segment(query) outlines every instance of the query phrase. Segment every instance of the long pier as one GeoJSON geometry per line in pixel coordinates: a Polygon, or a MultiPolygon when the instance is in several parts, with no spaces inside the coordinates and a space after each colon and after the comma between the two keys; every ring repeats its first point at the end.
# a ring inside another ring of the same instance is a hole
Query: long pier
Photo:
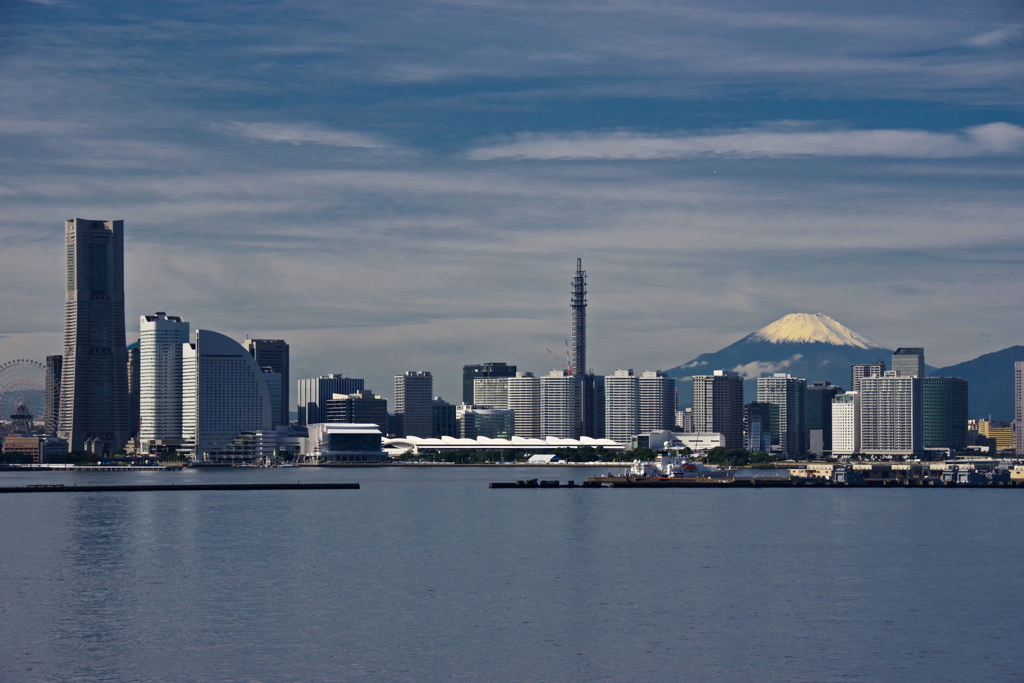
{"type": "Polygon", "coordinates": [[[559,481],[523,480],[512,482],[491,482],[488,488],[499,489],[571,488],[695,488],[699,489],[722,488],[934,488],[1024,488],[1024,481],[1017,480],[983,483],[967,483],[945,482],[936,479],[920,480],[911,479],[867,480],[855,483],[839,483],[828,480],[807,478],[768,478],[754,477],[713,479],[707,478],[650,478],[618,476],[614,477],[592,477],[577,485],[571,480],[562,485],[559,481]]]}
{"type": "Polygon", "coordinates": [[[0,487],[0,493],[39,493],[106,492],[179,491],[236,491],[289,490],[315,490],[360,489],[360,483],[300,483],[256,483],[216,484],[152,484],[130,485],[84,485],[40,484],[21,487],[0,487]]]}

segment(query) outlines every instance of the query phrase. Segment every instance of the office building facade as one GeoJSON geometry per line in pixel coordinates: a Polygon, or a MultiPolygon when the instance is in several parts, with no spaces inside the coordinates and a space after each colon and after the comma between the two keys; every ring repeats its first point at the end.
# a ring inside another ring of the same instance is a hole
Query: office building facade
{"type": "Polygon", "coordinates": [[[508,408],[508,384],[510,377],[489,377],[487,378],[475,378],[474,383],[474,405],[503,410],[508,408]]]}
{"type": "Polygon", "coordinates": [[[808,452],[809,440],[806,418],[806,379],[797,378],[785,373],[776,373],[771,377],[757,378],[757,402],[774,404],[772,427],[772,444],[789,457],[794,458],[804,457],[808,452]]]}
{"type": "Polygon", "coordinates": [[[65,222],[66,265],[65,320],[61,383],[63,404],[60,411],[58,435],[67,440],[71,451],[88,451],[98,454],[115,454],[129,439],[129,404],[125,334],[123,221],[94,221],[75,218],[65,222]]]}
{"type": "Polygon", "coordinates": [[[899,376],[917,377],[921,378],[925,377],[925,372],[924,349],[919,347],[900,347],[893,353],[892,362],[892,371],[895,371],[899,376]]]}
{"type": "Polygon", "coordinates": [[[809,432],[809,451],[813,454],[820,456],[832,450],[832,408],[834,396],[844,393],[843,389],[828,382],[815,382],[807,388],[807,424],[809,432]]]}
{"type": "Polygon", "coordinates": [[[953,449],[954,453],[965,449],[967,444],[968,400],[968,383],[964,378],[928,377],[922,379],[923,448],[927,449],[953,449]]]}
{"type": "Polygon", "coordinates": [[[190,325],[177,316],[168,316],[164,311],[149,315],[140,316],[139,363],[139,392],[140,418],[139,439],[145,443],[157,439],[180,439],[182,434],[183,345],[189,342],[190,325]]]}
{"type": "Polygon", "coordinates": [[[465,365],[463,369],[463,393],[462,402],[471,405],[476,403],[474,392],[474,380],[481,378],[501,378],[514,377],[518,367],[501,362],[488,362],[483,364],[465,365]]]}
{"type": "Polygon", "coordinates": [[[364,379],[346,377],[342,374],[330,374],[321,377],[297,380],[298,425],[324,423],[326,420],[326,401],[332,398],[334,394],[351,394],[364,390],[364,379]]]}
{"type": "MultiPolygon", "coordinates": [[[[458,429],[456,415],[456,406],[451,404],[439,397],[435,397],[432,402],[432,409],[433,423],[432,438],[451,437],[456,437],[458,433],[458,429]]],[[[389,433],[395,433],[395,429],[389,426],[389,433]]]]}
{"type": "Polygon", "coordinates": [[[640,408],[639,419],[639,433],[646,433],[673,429],[675,425],[676,401],[675,380],[668,377],[666,373],[661,371],[643,371],[638,379],[640,408]]]}
{"type": "Polygon", "coordinates": [[[507,379],[507,407],[515,412],[515,435],[525,438],[540,438],[542,433],[541,428],[541,380],[532,373],[528,372],[517,372],[515,376],[507,379]]]}
{"type": "Polygon", "coordinates": [[[712,375],[698,375],[693,377],[693,431],[698,432],[722,433],[726,448],[742,448],[744,411],[743,396],[743,379],[738,373],[727,370],[715,370],[712,375]]]}
{"type": "Polygon", "coordinates": [[[395,415],[399,421],[401,433],[397,433],[399,437],[414,436],[428,438],[433,435],[433,384],[431,372],[420,372],[408,371],[395,377],[395,415]]]}
{"type": "Polygon", "coordinates": [[[246,338],[244,346],[260,367],[269,369],[280,376],[280,388],[278,400],[274,402],[279,404],[274,419],[275,426],[280,425],[286,426],[290,424],[290,376],[289,372],[290,360],[290,347],[284,340],[252,339],[246,338]]]}
{"type": "Polygon", "coordinates": [[[46,368],[49,375],[45,393],[44,420],[46,434],[56,434],[58,425],[61,392],[60,387],[63,356],[59,355],[48,355],[46,359],[46,368]]]}
{"type": "Polygon", "coordinates": [[[898,370],[890,370],[881,377],[864,377],[861,382],[861,445],[863,454],[911,456],[923,453],[923,423],[922,378],[912,375],[900,375],[898,370]]]}
{"type": "Polygon", "coordinates": [[[388,408],[386,399],[368,390],[363,390],[349,395],[335,394],[326,401],[326,422],[330,424],[372,424],[377,426],[383,434],[387,434],[388,424],[388,408]]]}
{"type": "Polygon", "coordinates": [[[463,404],[457,408],[458,436],[464,439],[476,439],[480,437],[499,439],[511,439],[515,434],[515,420],[514,411],[506,409],[490,409],[463,404]]]}
{"type": "Polygon", "coordinates": [[[873,377],[882,376],[887,369],[886,362],[880,359],[874,363],[864,364],[855,364],[851,366],[851,391],[855,392],[859,392],[861,378],[868,376],[873,377]]]}
{"type": "Polygon", "coordinates": [[[605,377],[605,433],[606,438],[628,447],[632,437],[640,432],[640,397],[639,378],[634,374],[632,369],[617,369],[613,374],[605,377]]]}
{"type": "Polygon", "coordinates": [[[860,393],[852,391],[837,395],[833,398],[832,415],[832,456],[844,456],[861,453],[861,404],[860,393]]]}
{"type": "Polygon", "coordinates": [[[141,423],[141,342],[137,341],[127,346],[127,371],[129,394],[129,426],[130,438],[138,437],[141,423]]]}

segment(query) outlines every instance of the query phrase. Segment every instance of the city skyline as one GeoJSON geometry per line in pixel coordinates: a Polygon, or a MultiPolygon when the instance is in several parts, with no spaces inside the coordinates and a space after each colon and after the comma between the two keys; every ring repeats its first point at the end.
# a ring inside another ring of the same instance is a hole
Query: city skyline
{"type": "Polygon", "coordinates": [[[600,374],[622,367],[668,369],[794,311],[824,311],[885,346],[924,345],[934,366],[944,366],[1019,343],[1024,323],[1007,313],[1023,304],[1020,174],[1024,120],[1021,108],[1022,35],[1020,10],[1001,3],[932,3],[928,8],[794,3],[782,11],[735,3],[611,6],[586,11],[559,3],[473,6],[428,1],[417,6],[415,32],[406,5],[348,3],[345,10],[299,2],[289,10],[234,5],[141,7],[115,2],[103,7],[21,2],[9,6],[0,65],[0,140],[10,161],[0,172],[5,246],[0,268],[10,300],[0,331],[0,358],[60,354],[60,222],[70,217],[125,221],[126,310],[129,336],[135,316],[170,309],[234,338],[287,339],[295,378],[342,372],[363,376],[375,391],[386,391],[395,371],[431,369],[439,395],[456,401],[459,367],[501,358],[542,375],[551,367],[544,351],[571,337],[565,296],[574,258],[582,258],[588,272],[588,363],[600,374]],[[67,107],[67,100],[105,103],[100,107],[67,107]],[[321,295],[329,284],[347,296],[321,295]]]}

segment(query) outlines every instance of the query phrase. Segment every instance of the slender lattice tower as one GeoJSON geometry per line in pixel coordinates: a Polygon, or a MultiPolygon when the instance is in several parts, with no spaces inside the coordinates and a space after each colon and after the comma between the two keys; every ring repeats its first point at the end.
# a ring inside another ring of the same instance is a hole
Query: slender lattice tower
{"type": "Polygon", "coordinates": [[[571,305],[572,311],[572,350],[570,362],[570,368],[573,375],[583,376],[587,373],[586,356],[586,309],[587,305],[586,292],[586,272],[582,270],[581,258],[577,258],[577,270],[572,279],[571,305]]]}

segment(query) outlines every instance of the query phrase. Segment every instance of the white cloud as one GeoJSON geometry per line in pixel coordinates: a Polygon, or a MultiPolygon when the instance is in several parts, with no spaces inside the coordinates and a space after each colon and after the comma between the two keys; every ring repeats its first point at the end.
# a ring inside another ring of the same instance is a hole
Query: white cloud
{"type": "Polygon", "coordinates": [[[369,135],[356,132],[331,130],[308,124],[296,124],[288,125],[269,123],[245,123],[231,122],[228,127],[232,131],[249,138],[273,142],[281,142],[296,145],[308,143],[333,146],[375,149],[386,148],[390,146],[369,135]]]}
{"type": "Polygon", "coordinates": [[[793,363],[803,358],[802,354],[795,354],[791,357],[783,361],[777,363],[756,361],[749,363],[735,366],[732,370],[738,373],[745,379],[754,379],[786,369],[793,363]]]}
{"type": "Polygon", "coordinates": [[[654,135],[628,132],[551,134],[524,133],[516,136],[512,142],[474,149],[468,155],[475,160],[513,159],[566,160],[638,160],[671,159],[711,155],[750,157],[775,157],[804,155],[845,157],[868,156],[941,159],[980,156],[1024,151],[1024,128],[1008,123],[997,122],[968,128],[958,133],[937,133],[920,130],[890,129],[856,130],[810,130],[792,125],[704,134],[654,135]]]}
{"type": "Polygon", "coordinates": [[[1020,39],[1024,34],[1024,24],[1017,24],[1008,26],[981,34],[973,37],[966,41],[966,44],[973,47],[984,48],[996,47],[1020,39]]]}

